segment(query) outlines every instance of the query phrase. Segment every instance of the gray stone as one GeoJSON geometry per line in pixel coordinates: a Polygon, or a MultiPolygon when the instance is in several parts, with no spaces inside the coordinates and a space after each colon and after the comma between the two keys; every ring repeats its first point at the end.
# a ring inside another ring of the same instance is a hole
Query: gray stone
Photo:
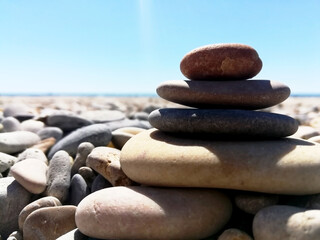
{"type": "Polygon", "coordinates": [[[81,200],[85,197],[90,194],[90,190],[84,178],[79,174],[75,174],[72,178],[69,190],[69,198],[68,203],[71,205],[73,205],[77,206],[81,200]]]}
{"type": "Polygon", "coordinates": [[[64,150],[69,153],[70,156],[75,156],[77,151],[78,146],[83,142],[89,142],[96,146],[106,146],[110,141],[112,136],[111,131],[107,125],[101,124],[95,124],[88,126],[84,127],[70,133],[70,134],[63,138],[53,146],[49,152],[48,157],[51,158],[56,152],[60,150],[64,150]]]}
{"type": "Polygon", "coordinates": [[[15,181],[13,177],[7,177],[5,178],[0,178],[0,235],[5,239],[14,231],[18,230],[18,218],[19,214],[24,207],[30,202],[32,194],[26,190],[16,181],[15,181]]]}
{"type": "Polygon", "coordinates": [[[15,131],[17,132],[1,133],[0,134],[0,152],[7,153],[15,153],[20,152],[29,147],[39,142],[40,138],[35,133],[24,131],[15,131]]]}
{"type": "Polygon", "coordinates": [[[71,170],[71,174],[72,176],[78,172],[79,168],[85,166],[87,157],[94,148],[94,145],[89,142],[82,142],[78,147],[76,156],[73,164],[71,170]]]}
{"type": "MultiPolygon", "coordinates": [[[[87,166],[79,168],[78,173],[79,174],[83,177],[87,184],[90,189],[91,187],[93,182],[96,177],[96,175],[94,171],[89,167],[85,167],[87,166]]],[[[109,185],[111,184],[109,183],[108,183],[109,185]]]]}
{"type": "Polygon", "coordinates": [[[71,170],[71,166],[70,157],[67,152],[66,152],[62,150],[57,152],[56,152],[50,161],[49,166],[47,178],[48,178],[47,187],[45,194],[48,196],[53,196],[57,198],[63,203],[67,199],[68,195],[68,191],[70,186],[71,170]]]}
{"type": "Polygon", "coordinates": [[[49,116],[48,115],[47,122],[46,122],[48,126],[52,126],[57,127],[63,130],[64,131],[72,131],[76,129],[84,127],[92,124],[92,122],[84,118],[78,116],[67,114],[61,113],[57,113],[49,116]]]}
{"type": "Polygon", "coordinates": [[[159,96],[171,102],[193,107],[200,108],[248,109],[260,109],[270,107],[280,103],[289,97],[290,93],[289,87],[281,83],[268,80],[227,81],[194,81],[172,80],[161,83],[156,90],[159,96]]]}
{"type": "Polygon", "coordinates": [[[149,113],[145,112],[137,112],[133,114],[132,117],[134,119],[143,120],[148,121],[148,117],[149,113]]]}
{"type": "Polygon", "coordinates": [[[95,123],[104,123],[109,122],[122,120],[125,118],[125,114],[123,112],[116,110],[95,110],[91,111],[86,111],[81,114],[81,118],[82,117],[91,121],[95,123]]]}
{"type": "Polygon", "coordinates": [[[12,117],[6,117],[2,122],[3,128],[3,132],[10,132],[19,131],[21,130],[21,126],[19,121],[16,118],[12,117]]]}
{"type": "Polygon", "coordinates": [[[200,109],[191,109],[165,108],[164,109],[154,110],[149,116],[149,121],[153,127],[165,132],[184,133],[207,135],[236,136],[264,137],[284,137],[294,134],[298,128],[298,122],[294,119],[288,116],[279,114],[265,112],[245,110],[240,110],[200,109]]]}
{"type": "Polygon", "coordinates": [[[16,161],[17,163],[17,158],[11,155],[4,153],[0,152],[0,173],[1,173],[7,170],[12,166],[13,166],[16,161]]]}
{"type": "Polygon", "coordinates": [[[24,131],[29,131],[35,133],[36,133],[44,128],[45,125],[44,124],[42,121],[38,121],[33,119],[28,119],[30,120],[26,120],[22,122],[21,123],[21,129],[24,131]]]}
{"type": "Polygon", "coordinates": [[[75,229],[63,235],[56,239],[59,240],[87,240],[88,238],[88,237],[81,233],[78,229],[75,229]]]}
{"type": "Polygon", "coordinates": [[[135,119],[127,119],[127,118],[125,119],[120,121],[116,121],[107,123],[104,124],[109,127],[111,131],[113,131],[120,128],[129,127],[136,127],[145,129],[149,129],[152,127],[148,121],[146,121],[135,119]]]}
{"type": "Polygon", "coordinates": [[[105,179],[102,175],[98,174],[94,180],[91,187],[91,192],[95,192],[99,190],[107,188],[112,187],[112,184],[105,179]]]}
{"type": "Polygon", "coordinates": [[[46,139],[52,137],[54,137],[57,141],[61,139],[63,135],[63,131],[60,128],[56,127],[46,127],[37,132],[37,133],[41,140],[46,139]]]}
{"type": "Polygon", "coordinates": [[[4,117],[7,117],[12,116],[16,118],[20,121],[21,121],[33,118],[35,115],[34,113],[27,105],[23,104],[9,104],[5,106],[3,113],[4,117]]]}
{"type": "Polygon", "coordinates": [[[253,234],[255,240],[312,240],[319,239],[320,233],[320,210],[308,210],[303,208],[299,208],[291,206],[279,205],[275,205],[263,209],[258,212],[255,216],[253,222],[253,234]]]}
{"type": "Polygon", "coordinates": [[[48,165],[48,160],[46,156],[42,150],[34,148],[28,148],[21,153],[18,156],[17,162],[23,161],[23,160],[31,158],[32,159],[36,159],[48,165]]]}

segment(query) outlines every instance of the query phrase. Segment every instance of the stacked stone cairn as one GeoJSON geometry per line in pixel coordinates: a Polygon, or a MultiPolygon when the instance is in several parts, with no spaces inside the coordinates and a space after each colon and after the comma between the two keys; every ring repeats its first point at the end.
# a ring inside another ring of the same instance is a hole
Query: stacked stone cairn
{"type": "Polygon", "coordinates": [[[299,200],[300,196],[320,193],[320,145],[307,141],[290,137],[298,129],[298,122],[291,117],[259,110],[281,103],[290,95],[290,89],[282,83],[266,80],[247,80],[258,74],[262,67],[262,63],[256,51],[247,45],[237,44],[216,44],[195,49],[186,55],[181,62],[181,72],[191,80],[181,81],[168,81],[161,84],[156,91],[162,98],[186,106],[182,108],[168,108],[155,110],[149,116],[149,121],[154,128],[135,135],[122,147],[120,159],[121,167],[126,176],[141,186],[121,186],[104,189],[90,194],[79,203],[75,215],[76,224],[80,232],[88,236],[103,239],[244,239],[268,240],[282,239],[320,239],[320,210],[310,210],[300,207],[292,199],[299,200]]]}

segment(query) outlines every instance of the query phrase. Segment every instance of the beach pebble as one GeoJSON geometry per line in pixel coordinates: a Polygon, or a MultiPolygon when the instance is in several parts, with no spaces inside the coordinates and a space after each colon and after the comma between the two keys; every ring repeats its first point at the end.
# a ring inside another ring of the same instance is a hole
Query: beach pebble
{"type": "Polygon", "coordinates": [[[148,121],[148,117],[149,113],[143,111],[141,112],[135,112],[132,116],[133,119],[143,120],[148,121]]]}
{"type": "Polygon", "coordinates": [[[308,139],[312,137],[320,135],[320,132],[316,129],[312,127],[308,126],[300,125],[298,128],[298,129],[295,134],[294,133],[291,137],[297,138],[308,139]]]}
{"type": "Polygon", "coordinates": [[[232,136],[245,136],[265,138],[272,137],[284,137],[294,134],[298,128],[298,123],[295,119],[285,115],[258,111],[227,109],[190,109],[168,108],[156,110],[149,115],[149,121],[152,126],[162,131],[166,132],[213,135],[232,136]]]}
{"type": "Polygon", "coordinates": [[[11,173],[14,178],[26,189],[30,192],[35,194],[39,194],[43,192],[46,188],[47,183],[47,179],[46,174],[47,174],[48,166],[44,163],[40,161],[37,159],[32,159],[30,158],[23,161],[19,162],[18,162],[11,167],[11,173]]]}
{"type": "Polygon", "coordinates": [[[64,150],[69,153],[70,156],[75,156],[77,151],[78,146],[83,142],[91,142],[95,146],[106,146],[110,142],[112,135],[109,127],[103,124],[92,124],[94,125],[87,126],[76,130],[70,133],[70,134],[63,138],[54,145],[49,152],[48,157],[51,158],[56,152],[60,150],[64,150]]]}
{"type": "Polygon", "coordinates": [[[120,128],[112,132],[112,138],[111,140],[113,144],[116,148],[121,150],[125,143],[133,136],[145,130],[146,129],[135,127],[123,127],[125,128],[120,128]]]}
{"type": "Polygon", "coordinates": [[[53,196],[57,198],[63,203],[67,199],[68,195],[69,185],[70,187],[71,170],[70,157],[67,152],[61,150],[61,151],[56,152],[50,161],[49,166],[47,178],[48,178],[47,187],[45,194],[48,196],[53,196]]]}
{"type": "Polygon", "coordinates": [[[260,109],[270,107],[280,103],[289,97],[290,93],[289,87],[281,83],[268,80],[229,81],[194,81],[172,80],[170,81],[166,81],[160,84],[156,90],[159,96],[169,101],[192,107],[203,108],[255,109],[260,109]]]}
{"type": "Polygon", "coordinates": [[[44,207],[48,207],[61,206],[61,203],[57,198],[50,196],[46,197],[43,197],[30,203],[23,208],[20,212],[18,222],[20,231],[21,230],[23,230],[23,226],[26,219],[32,212],[36,210],[44,207]]]}
{"type": "Polygon", "coordinates": [[[107,188],[112,187],[112,184],[106,179],[101,175],[99,173],[95,178],[92,183],[91,190],[91,192],[95,192],[99,190],[107,188]]]}
{"type": "Polygon", "coordinates": [[[92,123],[92,122],[86,119],[79,116],[74,115],[65,113],[54,113],[56,114],[49,115],[46,122],[48,126],[52,126],[57,127],[64,131],[72,131],[79,128],[93,124],[92,123]]]}
{"type": "Polygon", "coordinates": [[[291,206],[279,205],[275,205],[263,209],[258,212],[255,217],[253,223],[253,231],[254,239],[257,240],[314,240],[319,238],[320,234],[320,210],[309,210],[301,208],[291,206]]]}
{"type": "Polygon", "coordinates": [[[23,232],[24,240],[46,239],[50,240],[54,240],[66,233],[76,228],[75,221],[75,216],[76,206],[71,206],[65,205],[67,206],[44,207],[36,210],[31,213],[26,219],[23,226],[23,232]]]}
{"type": "Polygon", "coordinates": [[[44,124],[42,121],[38,121],[33,119],[28,119],[30,120],[26,120],[22,122],[21,123],[21,129],[24,131],[29,131],[35,133],[36,133],[43,129],[45,125],[44,124]]]}
{"type": "Polygon", "coordinates": [[[110,182],[114,186],[129,186],[133,184],[133,183],[123,172],[121,168],[119,158],[120,160],[120,155],[121,151],[117,149],[108,147],[95,147],[92,151],[88,156],[86,161],[86,165],[94,170],[100,174],[110,182]]]}
{"type": "Polygon", "coordinates": [[[82,199],[87,196],[90,192],[90,190],[84,178],[79,174],[76,174],[72,177],[69,190],[69,195],[68,204],[77,206],[82,199]]]}
{"type": "Polygon", "coordinates": [[[18,162],[28,159],[36,159],[48,165],[48,160],[46,156],[43,151],[42,151],[38,149],[32,148],[28,148],[18,155],[18,162]]]}
{"type": "Polygon", "coordinates": [[[40,138],[34,133],[26,131],[14,131],[16,132],[0,133],[0,152],[7,153],[15,153],[20,152],[29,147],[39,142],[40,138]]]}
{"type": "Polygon", "coordinates": [[[60,128],[56,127],[46,127],[37,132],[38,136],[42,139],[40,140],[46,139],[52,137],[56,139],[57,141],[61,139],[63,135],[63,131],[60,128]]]}
{"type": "Polygon", "coordinates": [[[87,157],[91,152],[94,148],[94,145],[89,142],[82,142],[78,147],[75,159],[71,169],[71,174],[72,176],[78,172],[79,168],[85,166],[87,157]]]}
{"type": "Polygon", "coordinates": [[[31,108],[30,109],[27,105],[18,103],[19,104],[7,104],[4,109],[3,112],[4,117],[10,117],[10,116],[14,117],[20,121],[21,121],[33,118],[35,116],[34,113],[31,108]]]}
{"type": "Polygon", "coordinates": [[[135,119],[130,119],[126,118],[126,119],[118,121],[110,122],[104,124],[109,127],[111,131],[118,130],[116,129],[127,127],[136,127],[145,129],[149,129],[152,127],[148,121],[146,121],[135,119]]]}
{"type": "Polygon", "coordinates": [[[52,137],[46,139],[44,139],[39,142],[36,144],[32,146],[31,147],[31,148],[38,149],[45,153],[47,153],[48,150],[56,143],[56,139],[52,137]]]}
{"type": "Polygon", "coordinates": [[[77,229],[74,229],[69,232],[63,235],[56,239],[59,240],[85,240],[89,239],[88,237],[83,234],[77,229]]]}
{"type": "Polygon", "coordinates": [[[0,173],[1,173],[7,170],[12,166],[13,166],[16,161],[17,163],[17,158],[11,155],[4,153],[0,152],[0,173]]]}
{"type": "Polygon", "coordinates": [[[230,217],[231,213],[231,204],[226,196],[214,190],[200,189],[184,189],[139,187],[114,187],[101,190],[91,194],[81,201],[77,208],[75,218],[78,229],[84,234],[91,237],[106,239],[200,239],[211,235],[217,232],[226,224],[230,217]]]}
{"type": "MultiPolygon", "coordinates": [[[[85,167],[87,166],[79,168],[78,173],[79,174],[83,177],[87,184],[90,189],[91,187],[93,182],[96,177],[96,175],[94,171],[89,167],[85,167]]],[[[109,185],[110,187],[110,183],[108,183],[109,185]]]]}
{"type": "Polygon", "coordinates": [[[141,184],[156,186],[187,187],[201,187],[222,188],[279,194],[290,194],[295,195],[314,194],[320,192],[320,145],[304,140],[290,138],[263,140],[245,140],[237,141],[231,139],[227,140],[196,138],[192,139],[170,135],[157,130],[152,129],[133,136],[122,148],[120,160],[122,170],[130,179],[141,184]]]}
{"type": "Polygon", "coordinates": [[[20,123],[16,118],[12,117],[6,117],[2,122],[3,128],[3,132],[9,132],[20,131],[21,129],[21,125],[20,123]]]}
{"type": "Polygon", "coordinates": [[[12,177],[6,177],[4,178],[0,178],[0,234],[3,239],[7,239],[8,236],[14,231],[18,230],[18,218],[19,214],[24,207],[30,202],[32,194],[26,190],[12,177]]]}
{"type": "Polygon", "coordinates": [[[247,45],[241,44],[226,43],[224,44],[213,44],[200,47],[193,50],[185,55],[181,61],[180,65],[180,69],[183,75],[192,80],[240,80],[252,78],[259,73],[262,67],[262,62],[255,49],[247,45]]]}
{"type": "Polygon", "coordinates": [[[279,197],[278,195],[274,195],[261,193],[248,192],[246,193],[240,193],[236,195],[234,201],[236,206],[243,211],[250,214],[255,214],[261,209],[272,205],[276,205],[279,201],[279,197]]]}
{"type": "Polygon", "coordinates": [[[86,111],[81,114],[81,118],[82,117],[91,121],[95,123],[104,123],[109,122],[122,120],[125,118],[125,114],[123,112],[116,110],[94,110],[90,111],[86,111]]]}
{"type": "Polygon", "coordinates": [[[218,238],[217,240],[253,240],[248,234],[238,229],[232,228],[225,230],[218,238]]]}

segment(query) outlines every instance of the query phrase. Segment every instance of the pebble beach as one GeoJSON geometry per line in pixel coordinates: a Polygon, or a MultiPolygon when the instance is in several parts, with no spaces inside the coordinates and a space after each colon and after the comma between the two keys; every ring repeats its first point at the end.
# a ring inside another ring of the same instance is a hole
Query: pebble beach
{"type": "Polygon", "coordinates": [[[255,76],[262,69],[262,62],[254,49],[246,45],[236,44],[223,44],[201,47],[190,52],[181,61],[181,71],[189,80],[166,81],[156,88],[159,97],[47,96],[0,96],[0,240],[58,239],[63,240],[98,239],[139,239],[276,240],[291,239],[308,240],[320,238],[320,97],[290,97],[290,88],[284,84],[267,80],[246,80],[255,76]],[[215,67],[220,65],[224,68],[222,72],[215,67]],[[231,59],[227,64],[223,59],[231,59]]]}

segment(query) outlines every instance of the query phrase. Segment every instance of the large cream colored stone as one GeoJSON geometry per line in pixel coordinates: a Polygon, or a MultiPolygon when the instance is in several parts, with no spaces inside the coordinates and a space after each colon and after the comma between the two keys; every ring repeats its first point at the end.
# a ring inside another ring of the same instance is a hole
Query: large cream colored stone
{"type": "Polygon", "coordinates": [[[255,240],[313,240],[320,239],[320,210],[309,210],[295,207],[291,206],[286,206],[277,205],[265,208],[259,211],[256,215],[253,222],[253,234],[255,240]]]}
{"type": "Polygon", "coordinates": [[[311,194],[320,192],[320,145],[308,141],[290,138],[266,140],[229,140],[191,139],[183,137],[176,137],[153,129],[141,133],[131,138],[122,149],[120,160],[122,169],[129,178],[141,184],[157,186],[188,187],[202,187],[223,188],[245,190],[260,192],[286,194],[311,194]]]}
{"type": "Polygon", "coordinates": [[[91,194],[81,201],[77,208],[75,218],[78,229],[84,234],[91,237],[105,239],[137,239],[141,240],[148,239],[201,239],[209,236],[220,230],[227,222],[231,214],[231,204],[228,198],[224,195],[214,190],[206,189],[186,189],[141,187],[138,186],[134,187],[114,187],[101,190],[91,194]]]}

